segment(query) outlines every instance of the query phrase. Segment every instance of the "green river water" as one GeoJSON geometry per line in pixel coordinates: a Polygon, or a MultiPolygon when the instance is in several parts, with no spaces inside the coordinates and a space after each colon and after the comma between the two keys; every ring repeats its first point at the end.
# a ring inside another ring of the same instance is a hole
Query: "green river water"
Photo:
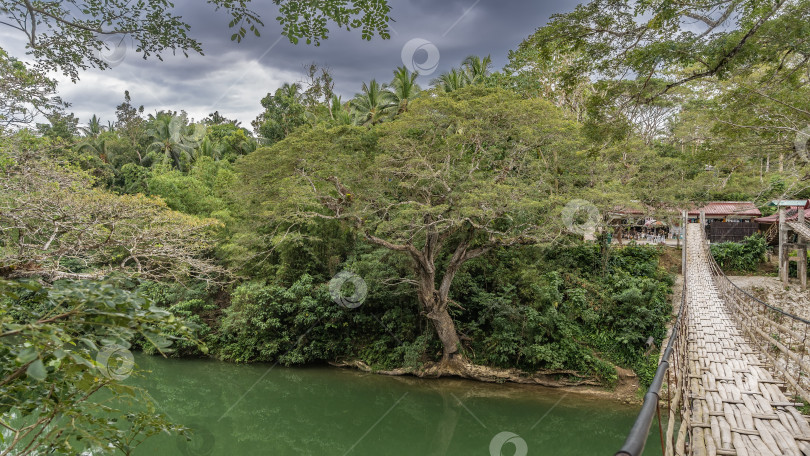
{"type": "MultiPolygon", "coordinates": [[[[197,430],[191,441],[161,435],[147,440],[134,454],[144,456],[185,455],[334,455],[338,456],[399,455],[612,455],[621,445],[635,418],[638,407],[545,388],[516,385],[499,385],[452,379],[429,380],[406,377],[389,377],[330,367],[289,368],[267,365],[235,365],[209,360],[173,360],[137,355],[136,361],[140,369],[148,371],[141,377],[129,381],[144,387],[158,404],[160,410],[173,420],[197,430]]],[[[661,454],[655,422],[645,455],[661,454]]]]}

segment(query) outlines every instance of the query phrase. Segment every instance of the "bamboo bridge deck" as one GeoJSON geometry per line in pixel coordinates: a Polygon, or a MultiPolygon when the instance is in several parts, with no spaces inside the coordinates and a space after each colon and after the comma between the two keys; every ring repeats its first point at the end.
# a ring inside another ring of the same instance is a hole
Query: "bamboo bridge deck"
{"type": "MultiPolygon", "coordinates": [[[[810,320],[770,304],[735,285],[712,258],[701,223],[687,223],[687,215],[684,211],[685,247],[682,253],[684,279],[680,307],[657,369],[638,416],[617,456],[641,456],[648,440],[652,423],[657,417],[662,453],[667,456],[764,455],[810,456],[810,425],[806,414],[810,400],[810,320]],[[665,406],[668,412],[665,429],[661,409],[665,406]]],[[[810,241],[810,228],[804,220],[789,224],[792,230],[810,241]]],[[[804,314],[810,311],[810,304],[792,307],[804,314]]]]}
{"type": "Polygon", "coordinates": [[[686,400],[684,404],[692,413],[685,414],[679,440],[684,440],[689,432],[689,453],[696,455],[810,455],[810,428],[805,417],[796,408],[797,404],[783,393],[785,384],[773,375],[763,348],[767,351],[771,347],[750,342],[741,326],[745,320],[732,315],[733,306],[725,305],[724,294],[716,285],[704,236],[700,224],[689,224],[687,228],[686,254],[688,267],[685,272],[686,338],[686,400]]]}

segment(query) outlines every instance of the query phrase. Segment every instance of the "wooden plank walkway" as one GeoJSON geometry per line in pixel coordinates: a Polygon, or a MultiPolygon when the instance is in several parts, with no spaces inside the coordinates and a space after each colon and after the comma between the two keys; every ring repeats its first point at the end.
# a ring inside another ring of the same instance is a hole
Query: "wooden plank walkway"
{"type": "Polygon", "coordinates": [[[703,232],[699,224],[688,224],[687,236],[686,304],[688,308],[688,391],[690,414],[688,418],[690,438],[690,453],[696,455],[738,455],[742,456],[767,455],[810,455],[810,425],[781,390],[782,382],[776,381],[760,358],[759,348],[750,346],[727,309],[713,281],[703,232]]]}

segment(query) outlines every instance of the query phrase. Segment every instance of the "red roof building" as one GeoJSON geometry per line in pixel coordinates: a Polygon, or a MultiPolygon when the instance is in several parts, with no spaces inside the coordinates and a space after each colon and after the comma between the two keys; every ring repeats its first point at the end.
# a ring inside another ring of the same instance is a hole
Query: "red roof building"
{"type": "Polygon", "coordinates": [[[755,206],[753,202],[735,201],[720,201],[716,202],[709,202],[702,208],[689,211],[688,214],[691,217],[698,217],[703,210],[707,218],[719,219],[718,218],[724,219],[728,218],[735,219],[749,219],[762,216],[761,211],[755,206]]]}
{"type": "MultiPolygon", "coordinates": [[[[779,213],[777,213],[764,217],[754,219],[755,222],[760,223],[767,224],[778,223],[779,219],[779,213]]],[[[799,208],[797,207],[792,207],[786,210],[786,221],[796,221],[799,208]]],[[[805,220],[810,220],[810,207],[805,204],[805,208],[801,209],[805,212],[805,220]]]]}

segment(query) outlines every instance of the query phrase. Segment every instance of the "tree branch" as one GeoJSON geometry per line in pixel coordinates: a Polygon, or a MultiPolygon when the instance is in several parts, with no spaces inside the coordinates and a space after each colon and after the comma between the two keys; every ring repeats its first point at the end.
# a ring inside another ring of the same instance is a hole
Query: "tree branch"
{"type": "Polygon", "coordinates": [[[672,89],[698,79],[714,75],[728,63],[730,59],[739,53],[744,45],[750,38],[754,36],[764,23],[772,17],[782,6],[785,0],[778,2],[770,12],[759,19],[737,44],[734,48],[723,56],[714,67],[708,70],[694,74],[686,78],[671,83],[665,86],[664,89],[657,94],[650,97],[645,100],[646,103],[650,103],[657,97],[665,94],[672,89]]]}

